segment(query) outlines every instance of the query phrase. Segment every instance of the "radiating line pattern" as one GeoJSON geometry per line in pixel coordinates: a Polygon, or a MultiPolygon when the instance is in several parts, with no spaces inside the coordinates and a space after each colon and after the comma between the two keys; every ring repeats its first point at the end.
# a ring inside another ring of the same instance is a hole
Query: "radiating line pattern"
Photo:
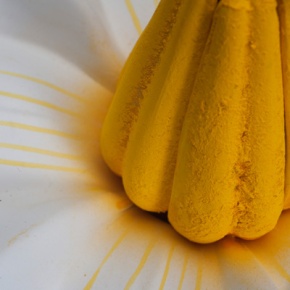
{"type": "Polygon", "coordinates": [[[26,80],[45,86],[62,94],[72,98],[82,103],[86,101],[86,99],[81,96],[78,95],[51,83],[47,81],[34,77],[22,74],[9,71],[0,70],[0,76],[1,74],[13,77],[20,78],[26,80]]]}
{"type": "Polygon", "coordinates": [[[109,259],[113,253],[118,247],[127,235],[127,231],[124,231],[119,237],[108,252],[107,253],[100,264],[98,268],[91,278],[88,283],[84,288],[84,290],[90,290],[93,286],[96,281],[99,274],[102,268],[106,263],[109,259]]]}
{"type": "Polygon", "coordinates": [[[203,268],[201,260],[199,258],[198,262],[197,267],[196,279],[195,290],[201,290],[202,279],[203,273],[203,268]]]}
{"type": "Polygon", "coordinates": [[[166,281],[168,276],[170,265],[172,258],[175,247],[175,244],[172,244],[169,251],[167,259],[165,268],[164,272],[159,289],[159,290],[163,290],[165,286],[166,281]]]}
{"type": "Polygon", "coordinates": [[[49,129],[32,125],[29,125],[21,123],[8,121],[0,121],[0,126],[4,126],[18,129],[30,131],[40,133],[53,135],[65,138],[73,139],[77,139],[78,137],[75,135],[65,132],[53,129],[49,129]]]}
{"type": "Polygon", "coordinates": [[[0,159],[0,165],[13,166],[18,167],[22,167],[38,169],[42,169],[67,172],[72,172],[82,174],[86,173],[86,171],[84,169],[80,168],[69,167],[57,166],[45,164],[36,163],[30,162],[16,161],[12,160],[0,159]]]}
{"type": "MultiPolygon", "coordinates": [[[[1,166],[9,166],[56,171],[69,172],[82,174],[87,171],[79,166],[72,166],[64,162],[63,165],[54,163],[53,159],[45,159],[53,164],[47,164],[34,156],[28,154],[26,159],[31,157],[36,160],[19,160],[14,158],[13,151],[32,153],[44,156],[64,159],[69,160],[81,161],[81,157],[67,152],[60,152],[59,148],[54,148],[57,143],[53,142],[48,142],[44,148],[37,146],[33,146],[34,140],[41,139],[43,134],[49,135],[69,141],[70,140],[78,141],[80,137],[75,133],[67,132],[67,129],[57,129],[64,127],[59,125],[56,129],[57,123],[53,123],[48,127],[40,125],[30,121],[30,119],[28,124],[24,108],[23,115],[18,114],[17,121],[12,120],[13,115],[11,115],[10,120],[3,118],[4,114],[0,114],[0,128],[7,128],[10,132],[8,136],[12,136],[18,134],[15,130],[21,130],[24,139],[21,143],[15,142],[7,142],[5,135],[0,135],[0,149],[11,150],[8,158],[4,150],[0,161],[1,166]],[[30,133],[29,136],[25,132],[30,133]]],[[[79,112],[75,112],[53,103],[42,100],[48,96],[47,91],[39,98],[35,98],[21,94],[2,90],[0,93],[0,98],[6,98],[12,109],[15,105],[22,109],[22,105],[17,102],[24,102],[37,105],[52,110],[54,116],[58,116],[60,122],[65,115],[74,118],[80,117],[79,112]]],[[[60,95],[68,96],[71,100],[84,103],[85,98],[70,92],[60,87],[43,80],[22,74],[0,70],[0,75],[12,78],[25,80],[25,81],[37,84],[49,88],[54,93],[62,94],[60,95]]],[[[6,116],[10,113],[4,111],[6,116]]],[[[21,156],[27,156],[23,154],[21,156]]]]}
{"type": "MultiPolygon", "coordinates": [[[[170,289],[170,283],[173,279],[171,274],[174,272],[177,288],[179,290],[194,289],[198,290],[211,289],[219,289],[213,280],[210,271],[208,271],[212,261],[206,256],[201,253],[208,251],[211,247],[198,247],[194,244],[190,244],[190,251],[188,251],[189,245],[185,240],[169,234],[157,223],[152,223],[145,230],[139,222],[138,217],[131,217],[130,222],[124,223],[125,227],[120,230],[119,224],[115,225],[115,220],[116,216],[111,216],[110,221],[114,224],[113,229],[121,232],[113,232],[113,239],[105,240],[106,236],[107,225],[102,224],[100,227],[95,227],[96,221],[99,217],[97,212],[92,218],[93,229],[97,231],[99,239],[98,241],[92,239],[95,247],[95,253],[101,256],[100,260],[96,266],[96,270],[92,275],[83,290],[98,289],[106,289],[104,288],[98,288],[98,283],[102,284],[110,283],[110,280],[106,281],[102,280],[106,266],[113,266],[117,263],[123,263],[127,268],[126,260],[118,259],[123,249],[130,251],[130,248],[126,248],[127,245],[133,245],[132,240],[136,243],[136,238],[142,239],[142,243],[131,251],[135,253],[130,257],[135,261],[126,270],[127,275],[124,280],[125,289],[146,287],[146,284],[139,285],[142,278],[142,274],[151,267],[152,277],[154,276],[155,265],[150,263],[158,249],[160,240],[164,246],[159,256],[164,259],[157,270],[159,275],[154,282],[154,289],[170,289]],[[132,225],[134,221],[138,225],[134,228],[132,225]],[[139,232],[135,233],[136,228],[137,228],[141,228],[139,232]],[[156,238],[158,232],[158,242],[156,238]],[[107,246],[109,248],[106,253],[107,246]],[[209,285],[213,286],[208,288],[209,285]]],[[[17,138],[10,140],[0,140],[0,148],[3,153],[0,158],[0,167],[5,171],[9,166],[26,168],[46,170],[48,171],[76,173],[75,177],[81,174],[86,174],[86,169],[76,166],[67,166],[67,160],[78,161],[82,161],[83,157],[74,152],[70,154],[64,149],[58,147],[58,143],[49,142],[42,147],[43,143],[32,143],[38,138],[47,137],[57,141],[70,143],[79,140],[79,136],[69,132],[61,126],[56,125],[49,128],[42,124],[32,123],[27,119],[24,118],[19,121],[0,119],[0,127],[6,129],[16,136],[21,130],[21,135],[30,136],[26,140],[22,140],[17,143],[17,138]],[[22,155],[29,160],[30,156],[40,155],[40,157],[51,157],[52,164],[37,163],[38,159],[29,162],[20,160],[13,160],[13,157],[18,156],[22,153],[27,153],[22,155]],[[9,150],[20,154],[16,154],[9,159],[5,155],[9,150]],[[54,163],[56,158],[60,165],[54,163]]],[[[265,272],[264,278],[273,279],[273,284],[278,281],[276,289],[289,289],[290,281],[289,267],[285,267],[281,258],[273,249],[271,242],[290,248],[289,241],[279,241],[269,238],[270,242],[266,248],[264,241],[255,243],[240,242],[236,241],[235,244],[245,244],[245,251],[250,255],[244,259],[250,264],[256,266],[258,270],[251,273],[246,277],[251,277],[257,273],[261,273],[260,268],[265,272]]],[[[21,93],[17,94],[13,92],[3,90],[0,93],[0,97],[13,99],[21,104],[25,102],[44,107],[52,111],[52,116],[60,116],[60,120],[68,115],[73,118],[78,117],[78,113],[50,102],[41,100],[41,94],[38,99],[21,93]]],[[[18,79],[44,86],[53,92],[58,94],[54,97],[61,95],[67,96],[69,101],[75,101],[81,105],[87,102],[86,98],[49,82],[35,77],[8,71],[0,71],[0,78],[1,74],[15,79],[16,85],[18,79]]],[[[226,260],[223,270],[226,277],[227,272],[232,273],[230,267],[238,269],[236,277],[243,279],[243,275],[248,271],[247,267],[239,269],[240,264],[237,266],[239,256],[230,255],[230,245],[226,245],[221,256],[221,260],[226,260]]],[[[131,18],[138,33],[142,32],[141,23],[133,4],[133,0],[125,0],[131,18]]],[[[119,214],[131,204],[129,200],[122,199],[118,196],[114,204],[117,209],[119,214]]],[[[17,238],[23,237],[30,228],[17,232],[19,233],[7,242],[13,246],[17,238]]],[[[56,223],[60,221],[57,217],[64,217],[68,208],[64,208],[61,213],[58,212],[56,216],[49,216],[49,219],[55,219],[56,223]]],[[[86,239],[92,236],[84,234],[84,244],[73,249],[80,249],[81,254],[87,250],[81,247],[88,242],[86,239]]],[[[71,273],[67,266],[62,263],[65,270],[65,277],[59,276],[65,279],[69,276],[75,282],[75,277],[66,274],[71,273]]],[[[256,288],[250,287],[256,284],[248,284],[246,280],[243,285],[239,285],[242,290],[256,288]]],[[[287,227],[282,231],[277,230],[276,235],[287,234],[289,227],[287,222],[287,227]]],[[[66,246],[67,240],[67,236],[62,236],[64,241],[62,246],[66,246]]],[[[96,203],[101,204],[99,210],[103,205],[103,201],[97,198],[96,203]]],[[[211,249],[219,249],[220,243],[216,243],[211,249]]],[[[47,233],[43,230],[43,242],[47,237],[47,233]]],[[[157,6],[160,1],[154,0],[151,4],[157,6]]],[[[73,264],[72,268],[75,267],[79,270],[81,266],[73,264]]],[[[73,223],[73,231],[77,231],[77,227],[73,223]]],[[[72,256],[71,262],[79,261],[72,256]]],[[[77,220],[75,207],[73,210],[74,216],[77,220]]],[[[61,266],[59,263],[57,271],[61,272],[61,266]]],[[[87,282],[82,280],[81,288],[87,282]]],[[[242,250],[238,253],[243,256],[244,252],[242,250]]],[[[223,286],[227,286],[225,277],[223,286]]],[[[258,288],[263,290],[260,283],[258,288]]],[[[229,278],[235,279],[234,275],[229,278]]],[[[4,117],[0,113],[0,118],[4,117]]],[[[4,204],[2,200],[0,206],[4,204]]],[[[86,207],[83,211],[88,211],[86,207]]],[[[94,264],[94,254],[92,260],[94,264]]],[[[38,269],[34,266],[33,270],[38,269]]],[[[42,229],[46,227],[39,226],[42,229]]],[[[217,261],[217,267],[220,267],[217,261]]],[[[94,198],[91,202],[95,202],[94,198]]],[[[71,253],[74,251],[66,251],[71,253]]],[[[35,276],[31,279],[35,280],[35,276]]]]}
{"type": "Polygon", "coordinates": [[[39,105],[53,110],[67,114],[76,117],[74,116],[78,116],[78,114],[77,113],[61,107],[54,104],[37,99],[29,97],[19,94],[12,93],[10,92],[0,91],[0,96],[8,97],[9,98],[16,99],[27,102],[39,105]]]}
{"type": "Polygon", "coordinates": [[[256,249],[255,247],[255,251],[254,251],[249,244],[248,246],[246,242],[241,242],[241,244],[246,250],[250,252],[251,255],[256,259],[261,262],[262,266],[263,264],[265,268],[268,268],[273,267],[274,270],[278,272],[280,276],[290,283],[290,273],[287,272],[284,267],[281,266],[277,261],[275,257],[274,253],[271,253],[272,252],[271,249],[268,249],[267,253],[261,250],[262,249],[256,249]],[[269,259],[269,254],[270,253],[273,255],[270,255],[271,259],[269,259]]]}
{"type": "Polygon", "coordinates": [[[155,245],[156,241],[155,239],[150,240],[147,247],[144,251],[144,253],[136,269],[128,281],[124,289],[125,290],[129,290],[132,286],[145,265],[147,260],[153,249],[155,245]]]}
{"type": "Polygon", "coordinates": [[[77,160],[81,158],[81,156],[74,155],[70,154],[62,153],[55,151],[42,149],[30,146],[26,146],[22,145],[5,143],[0,143],[0,148],[4,148],[9,149],[24,151],[39,154],[46,155],[60,158],[72,160],[77,160]]]}
{"type": "Polygon", "coordinates": [[[178,286],[178,290],[181,290],[183,286],[183,284],[185,277],[187,269],[188,262],[189,258],[189,256],[190,255],[186,254],[184,256],[183,266],[182,267],[181,274],[178,286]]]}
{"type": "Polygon", "coordinates": [[[134,25],[139,35],[141,35],[141,34],[143,30],[141,26],[140,21],[137,15],[133,5],[131,1],[132,0],[125,0],[125,1],[128,11],[129,12],[134,25]]]}

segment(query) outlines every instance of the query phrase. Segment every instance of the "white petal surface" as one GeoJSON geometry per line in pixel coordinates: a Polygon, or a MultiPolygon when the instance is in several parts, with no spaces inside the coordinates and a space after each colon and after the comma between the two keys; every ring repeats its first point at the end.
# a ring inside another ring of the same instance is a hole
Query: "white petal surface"
{"type": "Polygon", "coordinates": [[[111,174],[100,157],[98,146],[99,132],[121,68],[130,50],[155,9],[157,1],[126,0],[122,1],[112,0],[49,0],[0,0],[1,13],[0,28],[0,262],[0,289],[10,290],[21,289],[232,289],[290,289],[290,211],[283,214],[276,229],[261,239],[249,242],[228,238],[211,245],[197,245],[187,241],[174,232],[169,225],[137,209],[125,196],[120,179],[111,174]]]}

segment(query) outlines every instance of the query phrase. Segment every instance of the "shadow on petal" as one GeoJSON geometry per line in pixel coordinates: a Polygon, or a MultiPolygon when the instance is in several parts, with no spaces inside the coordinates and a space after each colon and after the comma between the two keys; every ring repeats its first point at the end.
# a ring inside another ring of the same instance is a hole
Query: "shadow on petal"
{"type": "Polygon", "coordinates": [[[1,33],[22,41],[33,43],[59,55],[75,65],[84,72],[107,88],[113,91],[117,78],[118,74],[124,61],[118,52],[118,48],[111,35],[110,28],[106,20],[106,15],[103,10],[101,1],[87,1],[81,4],[77,1],[70,1],[66,0],[40,1],[18,0],[15,1],[1,0],[1,7],[5,7],[5,13],[2,14],[1,27],[1,33]]]}

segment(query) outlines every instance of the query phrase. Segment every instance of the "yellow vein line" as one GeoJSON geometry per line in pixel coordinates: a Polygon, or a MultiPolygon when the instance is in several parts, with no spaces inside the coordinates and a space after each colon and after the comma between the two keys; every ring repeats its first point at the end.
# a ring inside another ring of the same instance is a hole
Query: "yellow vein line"
{"type": "Polygon", "coordinates": [[[22,167],[38,169],[52,170],[57,171],[71,172],[78,173],[85,173],[85,170],[83,169],[76,168],[70,167],[66,167],[51,165],[36,163],[28,162],[16,161],[12,160],[0,159],[0,165],[5,165],[9,166],[22,167]]]}
{"type": "Polygon", "coordinates": [[[156,7],[158,6],[159,2],[159,0],[154,0],[154,3],[156,7]]]}
{"type": "Polygon", "coordinates": [[[130,289],[133,284],[138,276],[142,270],[153,248],[156,242],[156,240],[151,240],[151,241],[148,245],[142,257],[140,262],[135,271],[128,281],[124,289],[125,290],[126,290],[130,289]]]}
{"type": "Polygon", "coordinates": [[[10,238],[8,242],[7,241],[8,246],[12,246],[18,239],[28,234],[29,232],[30,231],[37,226],[35,225],[37,224],[32,224],[31,226],[20,232],[16,235],[15,236],[10,238]]]}
{"type": "Polygon", "coordinates": [[[187,268],[189,257],[187,253],[186,256],[185,256],[183,265],[180,279],[178,287],[178,290],[181,290],[182,288],[185,276],[185,275],[187,268]]]}
{"type": "Polygon", "coordinates": [[[51,156],[56,157],[73,160],[77,160],[81,158],[80,156],[72,155],[49,150],[46,150],[38,148],[27,146],[20,145],[14,144],[4,143],[0,143],[0,148],[4,148],[23,151],[34,153],[51,156]]]}
{"type": "Polygon", "coordinates": [[[81,102],[85,102],[85,99],[82,97],[78,95],[68,91],[62,88],[43,80],[33,77],[22,74],[6,71],[0,70],[0,74],[7,75],[23,79],[37,83],[42,85],[59,92],[72,98],[77,100],[81,102]]]}
{"type": "Polygon", "coordinates": [[[127,231],[125,231],[117,240],[113,245],[111,249],[109,251],[104,258],[98,268],[89,281],[85,287],[84,290],[90,290],[93,286],[102,268],[111,256],[113,253],[121,243],[124,239],[127,234],[127,231]]]}
{"type": "Polygon", "coordinates": [[[39,127],[25,124],[7,121],[0,121],[0,126],[12,127],[14,128],[26,130],[36,132],[54,135],[66,138],[75,139],[78,137],[76,136],[71,134],[56,130],[39,127]]]}
{"type": "Polygon", "coordinates": [[[78,114],[76,113],[58,106],[50,103],[33,98],[22,95],[9,92],[1,91],[0,90],[0,95],[11,98],[21,100],[27,102],[33,103],[47,108],[61,112],[70,115],[75,116],[78,114]]]}
{"type": "Polygon", "coordinates": [[[289,284],[290,280],[290,276],[286,270],[278,263],[276,259],[271,259],[271,265],[273,269],[277,270],[280,275],[286,280],[287,280],[289,284]]]}
{"type": "Polygon", "coordinates": [[[134,25],[136,29],[139,34],[140,36],[142,32],[142,29],[139,18],[138,17],[132,4],[131,0],[125,0],[126,5],[132,19],[134,25]]]}
{"type": "Polygon", "coordinates": [[[165,269],[162,279],[159,289],[161,290],[164,289],[164,288],[167,278],[169,271],[170,265],[174,250],[175,246],[175,244],[173,244],[170,249],[169,252],[167,260],[165,269]]]}
{"type": "MultiPolygon", "coordinates": [[[[289,282],[290,282],[290,276],[288,273],[275,258],[273,258],[269,259],[269,258],[265,253],[264,251],[259,251],[261,250],[256,251],[252,250],[246,243],[247,242],[240,242],[240,243],[256,260],[264,267],[267,272],[269,272],[266,266],[267,265],[271,265],[271,268],[277,270],[280,275],[286,280],[289,282]]],[[[272,251],[266,251],[266,253],[270,256],[269,252],[271,253],[272,251]]],[[[272,258],[273,257],[276,255],[272,254],[272,258]]]]}
{"type": "Polygon", "coordinates": [[[201,288],[202,278],[203,270],[200,259],[198,262],[198,267],[196,277],[196,281],[195,290],[200,290],[201,288]]]}

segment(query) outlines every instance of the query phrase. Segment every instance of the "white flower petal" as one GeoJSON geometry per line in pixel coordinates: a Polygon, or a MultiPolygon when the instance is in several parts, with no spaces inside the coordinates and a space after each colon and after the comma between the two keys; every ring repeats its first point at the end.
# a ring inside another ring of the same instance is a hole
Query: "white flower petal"
{"type": "Polygon", "coordinates": [[[275,230],[261,239],[249,242],[228,238],[211,245],[197,245],[182,238],[167,224],[133,206],[124,194],[120,180],[109,171],[101,159],[98,147],[100,128],[113,92],[119,72],[129,52],[156,6],[157,1],[126,0],[122,1],[64,0],[59,1],[0,0],[1,9],[0,48],[0,219],[0,289],[166,289],[290,289],[290,212],[283,214],[275,230]]]}

